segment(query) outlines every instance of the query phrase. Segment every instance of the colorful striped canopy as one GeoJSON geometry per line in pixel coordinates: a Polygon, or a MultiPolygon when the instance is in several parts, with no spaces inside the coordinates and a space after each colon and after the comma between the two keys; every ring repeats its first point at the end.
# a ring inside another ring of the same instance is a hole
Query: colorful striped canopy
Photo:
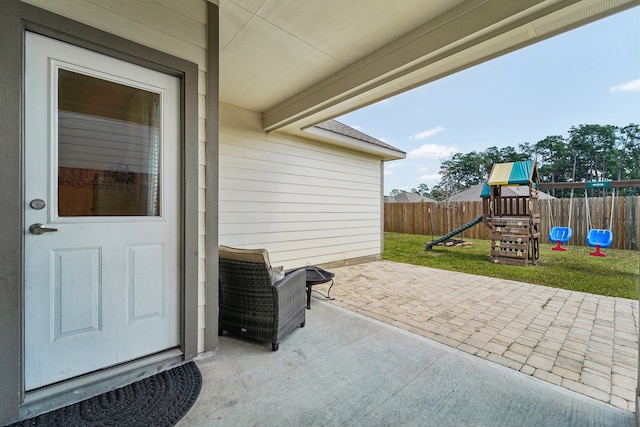
{"type": "Polygon", "coordinates": [[[483,198],[489,198],[491,194],[491,189],[489,185],[488,186],[488,181],[485,180],[482,187],[481,196],[483,198]]]}
{"type": "Polygon", "coordinates": [[[526,185],[530,183],[532,179],[534,170],[534,163],[531,159],[526,161],[494,164],[489,178],[488,183],[490,186],[497,185],[526,185]]]}

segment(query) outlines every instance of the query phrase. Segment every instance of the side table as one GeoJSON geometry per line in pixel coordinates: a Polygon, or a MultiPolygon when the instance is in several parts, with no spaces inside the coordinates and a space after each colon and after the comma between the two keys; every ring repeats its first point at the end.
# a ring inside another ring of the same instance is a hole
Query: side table
{"type": "Polygon", "coordinates": [[[331,282],[331,284],[327,292],[327,296],[318,291],[315,291],[326,299],[331,300],[336,299],[330,297],[330,291],[333,285],[333,278],[336,277],[334,273],[324,270],[318,267],[310,266],[306,266],[306,278],[307,300],[307,309],[311,308],[310,304],[312,287],[315,285],[331,282]]]}

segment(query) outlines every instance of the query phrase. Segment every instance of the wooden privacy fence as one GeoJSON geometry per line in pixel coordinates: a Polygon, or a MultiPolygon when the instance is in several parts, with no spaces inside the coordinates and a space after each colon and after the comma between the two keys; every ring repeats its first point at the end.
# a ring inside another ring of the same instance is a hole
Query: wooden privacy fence
{"type": "MultiPolygon", "coordinates": [[[[453,230],[483,214],[482,200],[465,202],[411,203],[385,203],[384,208],[384,231],[425,235],[425,241],[430,240],[432,236],[441,236],[453,230]]],[[[573,236],[567,245],[586,246],[586,236],[588,232],[585,204],[586,200],[573,198],[571,221],[569,225],[569,215],[570,199],[544,199],[539,201],[541,219],[540,230],[542,243],[549,243],[548,235],[552,226],[572,227],[573,236]]],[[[613,219],[611,228],[614,238],[611,247],[619,249],[636,249],[631,242],[635,238],[636,245],[640,245],[640,196],[614,197],[613,219]]],[[[588,199],[591,222],[591,228],[609,229],[612,197],[588,199]]],[[[490,229],[481,223],[461,232],[456,238],[491,239],[490,229]]]]}

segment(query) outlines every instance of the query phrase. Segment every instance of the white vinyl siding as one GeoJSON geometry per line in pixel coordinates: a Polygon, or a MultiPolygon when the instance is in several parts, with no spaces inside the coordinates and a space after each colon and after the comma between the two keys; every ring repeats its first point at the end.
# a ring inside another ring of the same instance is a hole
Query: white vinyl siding
{"type": "Polygon", "coordinates": [[[221,244],[248,248],[263,247],[269,251],[271,261],[287,268],[346,260],[360,257],[380,255],[381,251],[381,176],[380,159],[341,148],[282,134],[265,134],[260,128],[259,115],[230,106],[221,105],[219,209],[219,240],[221,244]]]}
{"type": "Polygon", "coordinates": [[[58,131],[59,135],[58,146],[58,158],[60,167],[114,171],[124,163],[127,167],[127,172],[150,174],[156,173],[153,159],[156,155],[153,151],[153,134],[155,130],[152,126],[68,111],[58,110],[58,131]]]}
{"type": "Polygon", "coordinates": [[[199,103],[198,113],[199,119],[198,133],[199,145],[199,184],[199,253],[198,352],[204,352],[204,340],[205,268],[206,264],[204,246],[206,232],[204,219],[205,183],[204,175],[205,161],[205,126],[206,76],[207,4],[206,0],[191,0],[180,2],[165,0],[144,1],[130,0],[111,0],[107,3],[100,0],[21,0],[27,3],[90,26],[197,64],[199,71],[198,81],[199,103]]]}

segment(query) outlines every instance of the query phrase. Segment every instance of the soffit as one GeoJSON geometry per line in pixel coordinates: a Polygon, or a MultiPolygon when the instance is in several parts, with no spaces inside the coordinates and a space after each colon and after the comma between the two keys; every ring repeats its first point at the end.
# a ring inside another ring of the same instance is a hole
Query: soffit
{"type": "Polygon", "coordinates": [[[463,0],[402,0],[402,7],[394,7],[386,0],[220,0],[220,100],[254,111],[264,111],[376,50],[424,23],[433,19],[463,0]]]}
{"type": "Polygon", "coordinates": [[[640,4],[640,0],[469,0],[402,0],[402,7],[395,7],[387,0],[220,0],[220,100],[263,114],[264,128],[269,131],[280,130],[296,133],[305,128],[476,64],[611,14],[640,4]]]}

